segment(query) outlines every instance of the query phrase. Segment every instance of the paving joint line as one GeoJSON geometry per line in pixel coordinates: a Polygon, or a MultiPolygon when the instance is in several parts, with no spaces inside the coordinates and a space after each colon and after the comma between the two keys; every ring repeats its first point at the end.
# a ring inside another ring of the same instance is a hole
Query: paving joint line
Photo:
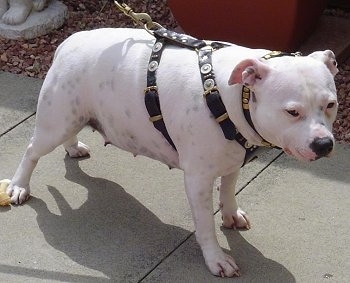
{"type": "MultiPolygon", "coordinates": [[[[261,174],[274,162],[284,154],[284,152],[282,151],[266,165],[260,170],[248,181],[235,193],[235,197],[236,196],[241,192],[251,183],[261,174]]],[[[220,211],[220,208],[214,212],[214,216],[215,215],[220,211]]]]}
{"type": "Polygon", "coordinates": [[[177,245],[164,257],[153,267],[140,279],[136,282],[140,283],[144,280],[155,270],[167,259],[179,248],[190,238],[195,234],[195,231],[192,232],[188,235],[177,245]]]}
{"type": "Polygon", "coordinates": [[[283,155],[285,153],[282,151],[266,165],[260,170],[248,181],[236,192],[236,196],[242,191],[252,182],[262,173],[273,163],[283,155]]]}
{"type": "Polygon", "coordinates": [[[35,111],[34,113],[30,114],[30,115],[23,119],[19,122],[12,126],[8,129],[4,131],[4,132],[0,134],[0,138],[1,138],[5,135],[10,132],[14,129],[20,125],[24,122],[28,120],[37,114],[36,113],[35,111]]]}

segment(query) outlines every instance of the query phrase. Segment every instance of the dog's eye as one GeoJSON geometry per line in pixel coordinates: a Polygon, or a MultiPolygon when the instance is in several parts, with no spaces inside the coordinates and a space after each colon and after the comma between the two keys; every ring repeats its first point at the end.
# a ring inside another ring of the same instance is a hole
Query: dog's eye
{"type": "Polygon", "coordinates": [[[295,110],[286,110],[288,114],[289,114],[294,117],[298,117],[299,116],[299,112],[295,110]]]}
{"type": "Polygon", "coordinates": [[[330,109],[334,107],[336,105],[334,104],[336,103],[332,102],[327,105],[327,109],[330,109]]]}

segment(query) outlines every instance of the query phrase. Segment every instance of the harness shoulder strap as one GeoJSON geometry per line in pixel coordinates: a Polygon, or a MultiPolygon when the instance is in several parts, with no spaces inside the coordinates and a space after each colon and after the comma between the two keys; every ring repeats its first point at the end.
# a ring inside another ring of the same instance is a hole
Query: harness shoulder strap
{"type": "Polygon", "coordinates": [[[203,85],[204,93],[203,95],[206,100],[207,105],[214,117],[216,121],[220,126],[226,139],[231,140],[235,140],[238,132],[233,122],[229,118],[228,114],[225,107],[223,103],[216,84],[215,77],[213,70],[212,61],[212,56],[213,48],[210,46],[206,46],[198,50],[198,56],[200,72],[203,85]]]}
{"type": "Polygon", "coordinates": [[[162,52],[165,46],[165,40],[161,38],[157,39],[152,49],[152,53],[149,61],[147,75],[147,86],[145,90],[145,105],[150,117],[149,119],[157,130],[160,131],[172,147],[176,150],[176,147],[171,138],[166,128],[161,111],[160,106],[158,91],[156,81],[156,72],[158,68],[161,57],[162,52]]]}

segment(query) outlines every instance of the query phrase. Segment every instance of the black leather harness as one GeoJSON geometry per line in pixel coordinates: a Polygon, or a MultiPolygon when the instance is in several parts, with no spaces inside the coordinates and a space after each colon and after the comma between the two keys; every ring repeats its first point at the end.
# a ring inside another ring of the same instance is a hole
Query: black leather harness
{"type": "MultiPolygon", "coordinates": [[[[151,55],[148,66],[147,79],[147,86],[145,90],[145,104],[150,117],[150,121],[154,124],[154,127],[162,133],[172,147],[176,150],[176,147],[168,133],[162,115],[160,107],[158,91],[156,81],[156,74],[160,61],[162,53],[166,45],[174,45],[185,48],[191,49],[197,52],[198,56],[199,66],[203,87],[203,95],[206,101],[207,105],[215,119],[221,128],[226,139],[231,140],[236,140],[246,151],[244,162],[242,166],[248,162],[256,156],[256,151],[259,147],[255,145],[250,145],[229,118],[225,106],[222,101],[216,83],[212,63],[212,54],[215,50],[226,47],[231,45],[225,43],[200,40],[186,35],[177,33],[164,28],[160,28],[152,32],[156,39],[153,46],[151,55]]],[[[256,131],[251,119],[249,109],[249,101],[251,93],[248,87],[242,86],[242,106],[245,117],[250,126],[256,131]]],[[[300,54],[294,53],[293,54],[278,52],[272,52],[262,58],[267,59],[287,55],[297,56],[300,54]]],[[[266,147],[275,147],[270,143],[263,140],[262,145],[266,147]]]]}

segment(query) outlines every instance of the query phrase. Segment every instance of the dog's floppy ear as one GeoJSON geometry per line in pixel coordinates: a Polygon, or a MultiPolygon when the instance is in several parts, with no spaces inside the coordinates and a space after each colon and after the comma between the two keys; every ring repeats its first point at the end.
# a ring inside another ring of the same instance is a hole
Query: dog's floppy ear
{"type": "Polygon", "coordinates": [[[309,56],[318,60],[322,61],[328,68],[333,76],[334,76],[338,73],[337,62],[335,56],[335,54],[330,50],[327,50],[323,51],[317,51],[310,54],[309,56]]]}
{"type": "Polygon", "coordinates": [[[255,81],[260,80],[266,76],[269,71],[269,67],[258,59],[245,59],[236,65],[236,66],[232,72],[228,82],[229,85],[231,85],[239,83],[243,84],[247,86],[252,86],[257,82],[255,81]]]}

